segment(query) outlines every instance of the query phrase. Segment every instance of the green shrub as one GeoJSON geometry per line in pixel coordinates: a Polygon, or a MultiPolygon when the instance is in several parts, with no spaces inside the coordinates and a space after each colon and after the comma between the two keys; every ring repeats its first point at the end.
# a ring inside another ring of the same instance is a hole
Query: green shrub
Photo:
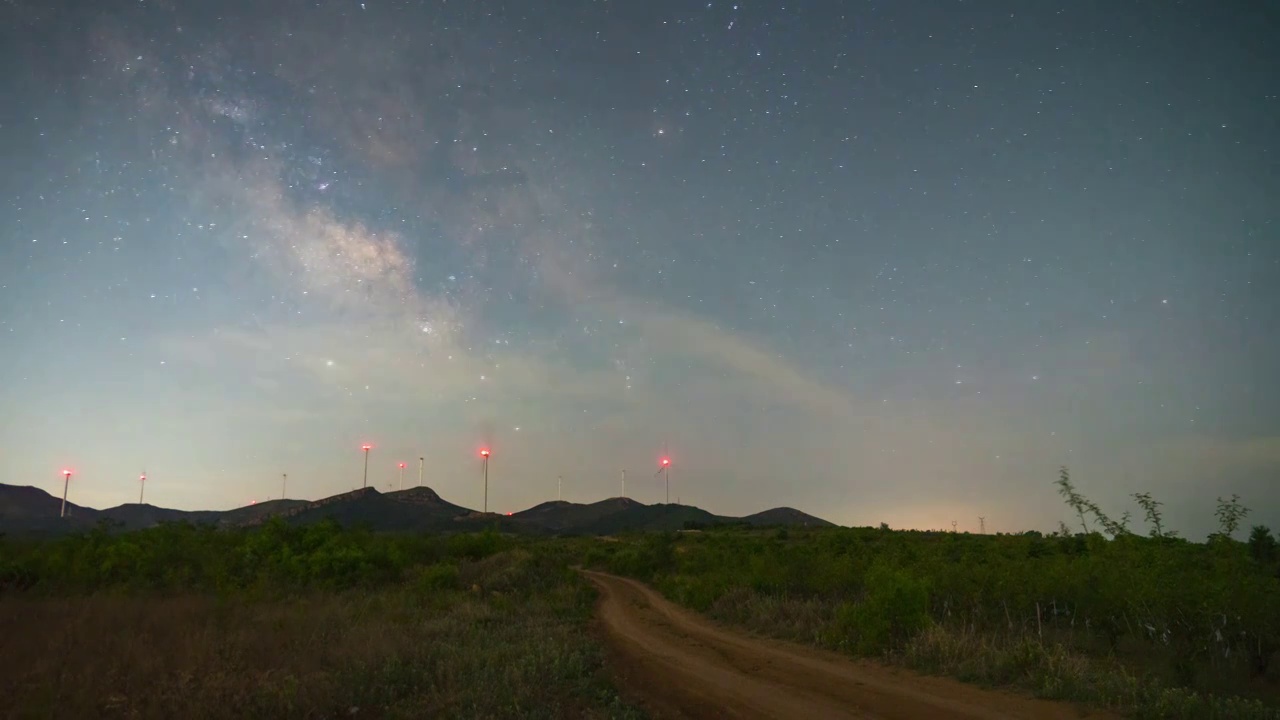
{"type": "Polygon", "coordinates": [[[414,584],[422,592],[430,593],[456,589],[460,587],[458,566],[452,563],[443,562],[423,567],[417,570],[414,584]]]}
{"type": "Polygon", "coordinates": [[[911,574],[906,570],[878,564],[871,568],[866,577],[866,594],[860,602],[844,602],[836,612],[836,635],[844,644],[862,654],[878,654],[891,650],[928,626],[930,622],[928,585],[924,580],[911,574]]]}

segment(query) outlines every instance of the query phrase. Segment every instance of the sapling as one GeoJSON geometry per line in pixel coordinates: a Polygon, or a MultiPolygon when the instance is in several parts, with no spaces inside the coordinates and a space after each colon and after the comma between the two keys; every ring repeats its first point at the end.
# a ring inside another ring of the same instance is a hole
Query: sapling
{"type": "Polygon", "coordinates": [[[1135,493],[1132,496],[1144,510],[1145,519],[1149,526],[1149,536],[1155,538],[1176,537],[1176,531],[1165,532],[1163,525],[1163,515],[1160,509],[1163,503],[1153,499],[1149,492],[1135,493]]]}
{"type": "Polygon", "coordinates": [[[1086,534],[1090,532],[1087,524],[1085,511],[1090,508],[1090,502],[1077,493],[1071,481],[1067,467],[1061,466],[1059,478],[1056,482],[1059,488],[1059,494],[1063,496],[1068,506],[1077,512],[1083,529],[1086,534]]]}
{"type": "Polygon", "coordinates": [[[1239,503],[1239,495],[1233,494],[1229,500],[1225,500],[1221,497],[1217,498],[1218,505],[1215,514],[1219,523],[1220,535],[1226,538],[1231,538],[1239,527],[1242,519],[1249,514],[1249,509],[1239,503]]]}

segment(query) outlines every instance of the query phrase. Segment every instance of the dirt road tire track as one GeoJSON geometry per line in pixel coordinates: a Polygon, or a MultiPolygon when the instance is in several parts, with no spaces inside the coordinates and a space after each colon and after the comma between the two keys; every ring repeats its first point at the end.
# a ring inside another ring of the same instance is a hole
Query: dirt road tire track
{"type": "Polygon", "coordinates": [[[601,591],[596,617],[609,645],[611,662],[625,690],[660,718],[773,718],[885,720],[1097,720],[1114,717],[1068,705],[986,690],[948,679],[920,675],[793,644],[747,636],[719,626],[662,598],[657,592],[636,581],[599,572],[582,571],[601,591]]]}

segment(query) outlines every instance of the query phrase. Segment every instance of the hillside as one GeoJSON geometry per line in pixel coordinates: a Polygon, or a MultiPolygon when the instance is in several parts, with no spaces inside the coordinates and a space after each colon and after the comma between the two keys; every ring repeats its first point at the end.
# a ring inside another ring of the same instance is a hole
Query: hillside
{"type": "Polygon", "coordinates": [[[740,518],[739,521],[755,526],[784,526],[807,527],[835,527],[835,524],[789,507],[779,507],[757,513],[740,518]]]}
{"type": "Polygon", "coordinates": [[[98,519],[107,519],[120,524],[126,530],[142,529],[155,526],[164,522],[187,522],[193,524],[208,524],[217,522],[222,513],[215,511],[185,511],[158,507],[148,504],[130,503],[102,510],[98,514],[98,519]]]}
{"type": "Polygon", "coordinates": [[[378,531],[461,532],[493,528],[505,532],[528,535],[568,534],[573,535],[607,535],[625,532],[668,531],[725,524],[776,525],[814,527],[833,525],[791,508],[775,508],[741,518],[718,516],[696,507],[676,504],[647,505],[629,498],[616,497],[585,504],[553,500],[510,515],[483,513],[447,502],[428,486],[384,493],[370,487],[315,500],[274,500],[225,511],[186,511],[133,503],[100,510],[68,504],[68,518],[58,517],[61,500],[40,489],[0,484],[0,532],[24,534],[52,534],[88,529],[105,519],[125,530],[143,529],[167,522],[216,525],[223,528],[252,527],[276,516],[291,524],[310,524],[330,517],[344,525],[368,527],[378,531]]]}

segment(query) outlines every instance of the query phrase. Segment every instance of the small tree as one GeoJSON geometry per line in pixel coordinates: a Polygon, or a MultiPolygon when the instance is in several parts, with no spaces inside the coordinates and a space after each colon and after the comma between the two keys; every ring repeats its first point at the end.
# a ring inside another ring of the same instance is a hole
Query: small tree
{"type": "Polygon", "coordinates": [[[1132,496],[1144,510],[1145,519],[1149,526],[1149,535],[1154,538],[1176,537],[1176,531],[1165,532],[1163,525],[1163,516],[1160,507],[1164,504],[1159,501],[1153,499],[1150,493],[1134,493],[1132,496]]]}
{"type": "Polygon", "coordinates": [[[1277,540],[1273,537],[1269,527],[1258,525],[1252,528],[1248,541],[1248,545],[1250,556],[1260,563],[1269,564],[1275,561],[1280,554],[1277,540]]]}
{"type": "Polygon", "coordinates": [[[1083,529],[1086,534],[1090,532],[1087,524],[1085,512],[1091,509],[1092,503],[1076,492],[1071,480],[1067,467],[1061,466],[1059,478],[1056,482],[1059,488],[1058,493],[1062,495],[1066,503],[1077,513],[1083,529]]]}
{"type": "Polygon", "coordinates": [[[1248,515],[1249,509],[1240,504],[1238,494],[1233,494],[1229,500],[1225,500],[1221,497],[1217,498],[1218,505],[1215,514],[1219,523],[1220,535],[1225,538],[1231,538],[1238,529],[1243,518],[1248,515]]]}
{"type": "Polygon", "coordinates": [[[1128,526],[1131,516],[1130,511],[1125,511],[1118,521],[1112,519],[1103,512],[1097,504],[1086,500],[1085,507],[1092,513],[1103,530],[1114,538],[1129,533],[1128,526]]]}

